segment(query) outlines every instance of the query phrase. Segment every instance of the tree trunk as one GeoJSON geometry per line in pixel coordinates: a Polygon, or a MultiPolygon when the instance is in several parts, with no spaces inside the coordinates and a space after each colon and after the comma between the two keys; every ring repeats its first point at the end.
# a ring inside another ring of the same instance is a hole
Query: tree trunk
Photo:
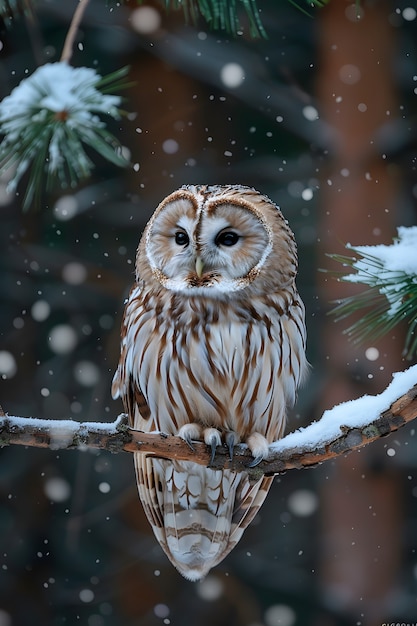
{"type": "MultiPolygon", "coordinates": [[[[397,113],[395,85],[392,68],[395,38],[388,19],[390,7],[388,2],[361,2],[359,10],[362,18],[356,20],[354,3],[337,0],[332,2],[320,13],[319,34],[320,69],[317,87],[321,117],[334,128],[337,139],[322,181],[320,234],[321,250],[318,266],[338,270],[324,257],[324,253],[343,252],[345,243],[374,245],[380,243],[390,244],[396,233],[396,208],[398,183],[396,170],[378,153],[376,135],[397,113]]],[[[385,467],[377,473],[370,467],[375,455],[374,448],[368,452],[340,459],[335,463],[332,478],[325,482],[322,492],[322,554],[321,573],[324,598],[336,608],[367,626],[381,624],[387,616],[386,599],[395,584],[400,558],[400,545],[391,538],[401,536],[400,523],[401,498],[395,472],[385,467]]],[[[402,337],[389,336],[373,345],[379,350],[379,358],[374,361],[367,360],[365,351],[369,344],[357,347],[343,335],[343,322],[335,323],[331,319],[323,321],[322,340],[326,387],[322,402],[328,406],[367,393],[379,392],[386,384],[391,372],[404,368],[401,362],[402,337]]],[[[319,287],[324,311],[333,300],[351,295],[355,288],[322,274],[319,287]]],[[[379,446],[380,463],[386,457],[379,446]]]]}

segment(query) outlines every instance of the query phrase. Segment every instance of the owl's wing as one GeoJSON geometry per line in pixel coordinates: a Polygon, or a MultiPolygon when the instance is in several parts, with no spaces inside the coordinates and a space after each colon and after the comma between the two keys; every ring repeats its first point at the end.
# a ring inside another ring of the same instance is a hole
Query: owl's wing
{"type": "Polygon", "coordinates": [[[123,403],[125,412],[129,415],[129,424],[136,429],[150,431],[153,427],[149,422],[150,414],[150,410],[146,399],[132,371],[135,348],[134,342],[129,345],[128,336],[133,330],[133,338],[135,334],[135,324],[140,317],[142,309],[141,302],[141,289],[137,283],[134,283],[127,300],[121,330],[122,339],[121,346],[121,352],[118,366],[114,375],[111,388],[112,396],[115,399],[120,397],[123,403]]]}
{"type": "Polygon", "coordinates": [[[138,384],[130,376],[126,395],[122,398],[125,410],[129,417],[129,422],[131,426],[138,430],[143,430],[148,431],[152,429],[149,423],[150,415],[150,410],[147,402],[138,384]]]}
{"type": "Polygon", "coordinates": [[[135,463],[139,493],[145,512],[158,541],[170,560],[183,576],[191,580],[198,580],[206,576],[210,569],[222,561],[234,547],[262,504],[272,483],[273,477],[264,478],[254,483],[250,481],[247,474],[228,470],[214,470],[189,462],[180,462],[157,459],[138,452],[135,456],[135,463]]]}
{"type": "Polygon", "coordinates": [[[147,401],[138,384],[131,375],[126,375],[122,362],[120,363],[113,378],[112,389],[112,395],[114,399],[120,397],[123,403],[124,409],[129,418],[129,425],[138,430],[144,430],[148,432],[153,429],[149,421],[150,417],[150,410],[147,401]]]}

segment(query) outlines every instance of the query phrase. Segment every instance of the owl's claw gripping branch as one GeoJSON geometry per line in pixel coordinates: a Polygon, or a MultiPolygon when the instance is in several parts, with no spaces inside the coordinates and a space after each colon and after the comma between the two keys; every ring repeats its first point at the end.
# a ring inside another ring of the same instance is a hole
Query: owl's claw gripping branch
{"type": "Polygon", "coordinates": [[[209,466],[213,465],[216,453],[216,448],[221,445],[221,438],[220,434],[218,430],[214,428],[206,428],[204,431],[204,442],[210,447],[211,451],[210,462],[209,466]]]}
{"type": "Polygon", "coordinates": [[[213,440],[210,445],[211,450],[210,457],[209,466],[210,468],[213,464],[215,459],[216,453],[216,449],[217,447],[215,441],[213,440]]]}
{"type": "Polygon", "coordinates": [[[247,465],[248,468],[253,468],[257,466],[260,462],[264,460],[264,457],[261,455],[257,455],[259,456],[254,457],[252,461],[249,463],[247,465]]]}
{"type": "Polygon", "coordinates": [[[195,441],[201,440],[202,434],[202,429],[200,425],[194,422],[186,424],[181,427],[178,432],[178,436],[184,440],[193,452],[195,452],[195,447],[193,443],[195,441]]]}
{"type": "Polygon", "coordinates": [[[185,442],[192,452],[195,452],[195,446],[192,440],[193,439],[186,438],[188,439],[184,439],[185,442]]]}
{"type": "Polygon", "coordinates": [[[188,445],[192,452],[195,452],[195,447],[191,438],[187,436],[188,437],[183,437],[183,439],[187,445],[188,445]]]}
{"type": "Polygon", "coordinates": [[[239,443],[239,439],[237,435],[232,431],[226,433],[225,438],[225,443],[227,448],[229,452],[229,458],[231,462],[233,459],[234,448],[237,443],[239,443]]]}

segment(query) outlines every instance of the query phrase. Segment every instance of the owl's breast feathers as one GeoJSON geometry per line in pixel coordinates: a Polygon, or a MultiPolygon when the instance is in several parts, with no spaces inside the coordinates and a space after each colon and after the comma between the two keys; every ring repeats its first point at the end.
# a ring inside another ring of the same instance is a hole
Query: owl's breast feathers
{"type": "Polygon", "coordinates": [[[120,396],[125,404],[125,409],[132,419],[137,406],[135,428],[148,431],[156,429],[173,434],[190,421],[200,421],[203,426],[212,426],[224,431],[233,430],[244,440],[253,430],[263,433],[269,442],[280,437],[284,428],[286,407],[294,403],[296,390],[305,369],[304,307],[295,289],[247,301],[243,299],[185,297],[162,290],[155,293],[137,285],[131,291],[125,310],[121,359],[114,378],[112,390],[114,397],[120,396]]]}

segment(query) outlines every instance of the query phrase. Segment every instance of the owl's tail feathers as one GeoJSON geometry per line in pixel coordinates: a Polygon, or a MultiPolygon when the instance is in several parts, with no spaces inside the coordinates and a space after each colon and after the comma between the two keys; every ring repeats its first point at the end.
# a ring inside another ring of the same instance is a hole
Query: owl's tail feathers
{"type": "Polygon", "coordinates": [[[228,470],[214,470],[189,462],[175,462],[149,457],[140,453],[134,454],[140,498],[146,514],[156,537],[171,562],[182,575],[189,580],[196,581],[205,577],[211,569],[220,563],[239,541],[244,531],[259,509],[267,494],[273,478],[265,477],[253,484],[247,473],[228,470]]]}

